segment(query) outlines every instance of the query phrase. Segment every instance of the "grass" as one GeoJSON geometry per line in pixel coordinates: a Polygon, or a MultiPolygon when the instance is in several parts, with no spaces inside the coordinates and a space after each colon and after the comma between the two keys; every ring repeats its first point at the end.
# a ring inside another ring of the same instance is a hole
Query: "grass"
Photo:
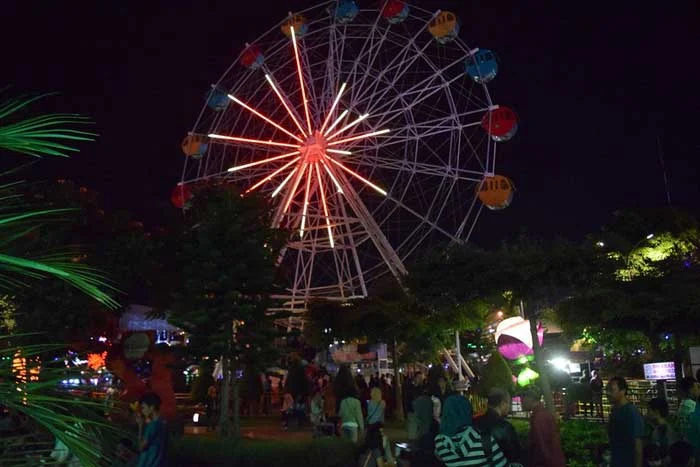
{"type": "Polygon", "coordinates": [[[356,463],[356,447],[345,440],[334,438],[309,439],[301,441],[297,439],[291,440],[224,440],[216,437],[194,436],[185,436],[173,441],[170,446],[169,465],[174,466],[202,467],[210,466],[263,467],[354,467],[356,463]]]}

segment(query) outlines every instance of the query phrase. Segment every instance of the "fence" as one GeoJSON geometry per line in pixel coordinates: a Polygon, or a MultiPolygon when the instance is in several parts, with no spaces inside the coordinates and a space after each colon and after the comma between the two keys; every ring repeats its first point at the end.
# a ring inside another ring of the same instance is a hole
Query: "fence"
{"type": "MultiPolygon", "coordinates": [[[[680,401],[677,394],[676,381],[667,381],[663,388],[651,381],[645,380],[628,380],[628,386],[627,397],[640,411],[642,415],[646,415],[649,401],[656,397],[666,397],[671,415],[675,415],[680,401]]],[[[553,392],[554,403],[556,410],[562,417],[598,421],[604,421],[608,419],[611,411],[611,404],[604,393],[601,401],[568,401],[565,389],[553,392]]],[[[470,393],[469,398],[475,414],[485,413],[487,406],[487,400],[483,397],[470,393]]],[[[520,398],[516,396],[512,401],[511,416],[515,418],[527,418],[528,414],[522,411],[520,398]]]]}

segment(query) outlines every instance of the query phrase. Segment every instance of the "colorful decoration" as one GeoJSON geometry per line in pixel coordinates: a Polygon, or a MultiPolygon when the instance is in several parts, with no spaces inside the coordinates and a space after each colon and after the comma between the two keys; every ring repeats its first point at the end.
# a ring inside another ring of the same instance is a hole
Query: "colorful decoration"
{"type": "Polygon", "coordinates": [[[396,24],[400,23],[406,19],[409,15],[410,9],[408,5],[405,1],[399,0],[387,0],[383,8],[381,13],[383,18],[384,18],[391,24],[396,24]]]}
{"type": "Polygon", "coordinates": [[[491,136],[494,141],[501,142],[507,141],[514,136],[518,128],[517,117],[514,111],[507,107],[500,106],[491,110],[484,115],[481,122],[482,128],[491,136]]]}
{"type": "Polygon", "coordinates": [[[161,401],[160,415],[167,419],[171,419],[175,417],[176,413],[176,400],[173,385],[172,371],[171,368],[174,362],[174,358],[170,352],[155,349],[150,352],[151,362],[151,376],[149,382],[149,389],[160,397],[161,401]]]}
{"type": "Polygon", "coordinates": [[[240,59],[240,64],[247,68],[253,69],[257,69],[263,65],[264,61],[264,56],[261,50],[257,45],[253,44],[254,45],[248,45],[244,51],[240,59]]]}
{"type": "Polygon", "coordinates": [[[285,23],[281,26],[281,30],[284,35],[288,38],[292,38],[292,33],[291,29],[294,28],[294,35],[298,38],[302,37],[308,30],[308,26],[307,21],[305,17],[297,14],[298,15],[291,15],[285,23]]]}
{"type": "Polygon", "coordinates": [[[125,389],[120,396],[120,399],[131,403],[131,409],[135,411],[139,409],[137,401],[147,392],[153,392],[161,398],[161,407],[160,414],[166,419],[172,419],[175,415],[176,404],[172,376],[172,365],[175,359],[167,349],[163,350],[155,346],[155,334],[152,330],[145,332],[135,332],[127,334],[121,342],[113,346],[106,358],[106,364],[109,371],[120,379],[125,385],[125,389]],[[150,377],[147,382],[137,374],[136,365],[140,360],[150,360],[151,366],[150,377]]]}
{"type": "Polygon", "coordinates": [[[498,175],[487,177],[477,186],[477,196],[486,207],[492,210],[499,210],[504,209],[510,205],[515,191],[514,183],[509,178],[498,175]]]}
{"type": "Polygon", "coordinates": [[[445,44],[453,40],[459,34],[460,26],[457,18],[454,13],[447,11],[443,11],[436,16],[430,21],[428,29],[438,43],[445,44]]]}
{"type": "Polygon", "coordinates": [[[194,159],[199,159],[205,154],[208,147],[208,140],[205,135],[193,134],[188,134],[184,139],[181,146],[182,150],[185,155],[194,159]]]}
{"type": "Polygon", "coordinates": [[[100,370],[106,366],[107,351],[100,353],[89,353],[87,356],[87,363],[88,367],[96,371],[100,370]]]}
{"type": "MultiPolygon", "coordinates": [[[[513,317],[503,320],[497,327],[494,335],[499,352],[505,358],[509,360],[516,360],[524,356],[533,354],[533,344],[530,329],[530,322],[520,317],[513,317]]],[[[544,330],[540,324],[538,324],[538,339],[541,346],[543,342],[544,330]]]]}
{"type": "Polygon", "coordinates": [[[533,383],[535,379],[539,378],[539,373],[536,372],[528,367],[525,367],[520,373],[517,378],[517,382],[519,386],[527,386],[533,383]]]}
{"type": "Polygon", "coordinates": [[[467,58],[465,65],[465,71],[471,79],[478,83],[487,83],[493,80],[496,76],[498,72],[498,63],[495,55],[490,49],[479,49],[467,58]]]}
{"type": "Polygon", "coordinates": [[[192,197],[192,193],[190,188],[187,184],[179,183],[173,190],[171,194],[171,202],[173,206],[179,209],[183,209],[192,197]]]}

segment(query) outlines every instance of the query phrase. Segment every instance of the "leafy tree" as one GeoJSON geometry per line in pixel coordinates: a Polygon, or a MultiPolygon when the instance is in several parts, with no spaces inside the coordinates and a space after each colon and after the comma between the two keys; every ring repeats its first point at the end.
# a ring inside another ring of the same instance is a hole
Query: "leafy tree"
{"type": "MultiPolygon", "coordinates": [[[[448,312],[441,312],[422,303],[413,295],[403,290],[392,278],[378,282],[371,291],[368,298],[342,303],[326,301],[317,302],[310,305],[307,315],[309,319],[306,331],[312,340],[321,345],[326,345],[334,340],[361,340],[374,343],[386,342],[390,348],[394,364],[396,400],[402,400],[399,367],[402,362],[421,361],[435,361],[440,352],[454,342],[454,330],[469,324],[475,309],[481,311],[480,303],[472,302],[467,305],[451,305],[448,312]]],[[[397,418],[401,419],[403,415],[402,406],[397,404],[397,418]]]]}
{"type": "Polygon", "coordinates": [[[226,186],[209,186],[197,191],[191,207],[186,214],[186,224],[177,258],[177,268],[182,276],[174,290],[170,320],[190,333],[190,346],[195,351],[214,356],[222,356],[224,379],[222,394],[220,429],[223,435],[239,434],[238,403],[239,381],[231,376],[235,370],[243,370],[246,364],[262,365],[275,354],[272,345],[275,334],[273,316],[267,313],[276,272],[276,260],[286,239],[286,233],[271,227],[271,211],[261,198],[254,196],[243,196],[226,186]],[[229,425],[228,408],[231,386],[233,390],[233,428],[229,425]]]}
{"type": "Polygon", "coordinates": [[[444,302],[470,302],[485,297],[503,297],[511,309],[523,305],[525,316],[529,320],[534,344],[535,363],[539,368],[540,380],[548,407],[553,408],[551,390],[543,365],[541,348],[538,344],[536,322],[543,312],[551,308],[576,291],[594,285],[598,276],[608,264],[603,255],[594,248],[579,246],[560,240],[548,245],[534,238],[521,237],[517,241],[493,251],[485,251],[469,245],[459,245],[443,250],[435,251],[416,267],[409,277],[412,290],[419,296],[444,302]]]}
{"type": "Polygon", "coordinates": [[[700,277],[698,250],[700,246],[700,232],[697,221],[685,213],[671,209],[647,211],[626,211],[617,213],[613,222],[590,240],[618,267],[611,273],[600,276],[598,288],[585,289],[561,303],[559,312],[564,328],[573,333],[586,332],[591,340],[603,346],[617,347],[615,354],[633,353],[639,355],[639,348],[653,360],[664,358],[665,347],[679,366],[682,362],[684,349],[695,341],[697,326],[695,315],[700,307],[700,290],[696,287],[700,277]],[[672,338],[670,345],[664,345],[666,338],[672,338]]]}
{"type": "Polygon", "coordinates": [[[485,397],[492,388],[497,387],[508,390],[510,394],[514,394],[515,386],[513,380],[513,374],[509,365],[499,352],[492,352],[486,365],[483,370],[481,379],[477,386],[477,392],[481,395],[485,397]]]}
{"type": "MultiPolygon", "coordinates": [[[[163,309],[168,299],[174,271],[172,249],[175,238],[159,229],[149,232],[140,221],[131,219],[127,212],[110,213],[100,208],[97,193],[66,180],[59,180],[54,183],[32,184],[26,191],[26,196],[36,208],[51,209],[61,206],[71,209],[69,215],[40,225],[34,235],[28,236],[25,241],[27,249],[43,251],[58,251],[64,244],[82,245],[72,250],[71,261],[76,264],[88,264],[110,272],[110,277],[120,290],[120,299],[127,303],[139,303],[163,309]]],[[[16,294],[18,331],[39,331],[53,341],[62,342],[86,341],[90,337],[114,327],[115,316],[108,307],[96,302],[60,280],[44,280],[30,289],[21,290],[16,294]],[[63,313],[55,313],[55,309],[61,309],[63,313]]]]}

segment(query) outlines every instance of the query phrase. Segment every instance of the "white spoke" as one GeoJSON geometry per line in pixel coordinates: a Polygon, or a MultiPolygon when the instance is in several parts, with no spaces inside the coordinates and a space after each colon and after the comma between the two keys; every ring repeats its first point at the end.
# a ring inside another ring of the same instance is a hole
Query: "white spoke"
{"type": "Polygon", "coordinates": [[[267,81],[282,104],[287,111],[289,115],[299,129],[302,135],[307,136],[304,129],[299,121],[293,112],[288,104],[286,99],[281,93],[273,81],[269,74],[266,74],[265,77],[267,81]]]}
{"type": "Polygon", "coordinates": [[[258,161],[240,165],[232,167],[227,170],[229,172],[236,172],[236,171],[256,166],[264,164],[285,158],[290,157],[294,155],[300,154],[299,150],[292,152],[273,157],[258,161]]]}
{"type": "Polygon", "coordinates": [[[326,127],[335,110],[336,107],[346,87],[347,83],[343,83],[339,91],[338,91],[337,95],[332,104],[330,109],[328,111],[326,118],[325,118],[321,127],[319,131],[323,134],[326,127]]]}

